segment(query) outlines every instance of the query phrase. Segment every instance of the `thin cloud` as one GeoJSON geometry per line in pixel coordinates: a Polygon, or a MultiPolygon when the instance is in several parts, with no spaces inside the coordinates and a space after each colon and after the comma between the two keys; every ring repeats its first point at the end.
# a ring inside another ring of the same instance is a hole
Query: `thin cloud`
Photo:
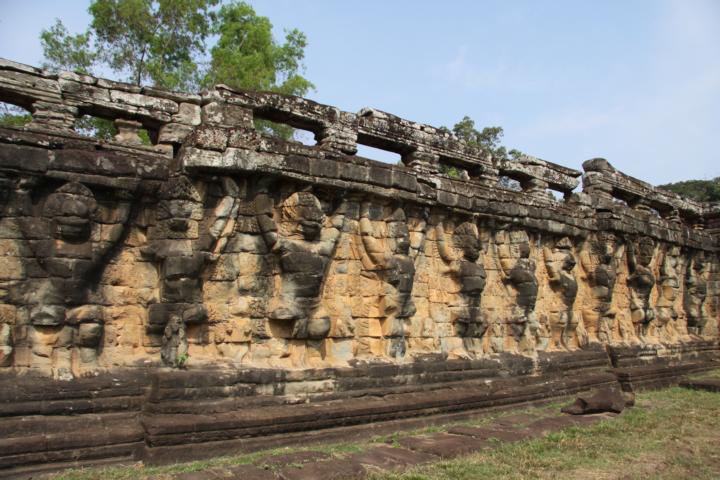
{"type": "Polygon", "coordinates": [[[530,74],[512,63],[501,60],[485,65],[490,60],[480,55],[475,56],[468,47],[463,45],[458,48],[453,58],[439,67],[437,73],[443,80],[454,86],[469,90],[495,89],[512,90],[524,90],[535,88],[537,83],[530,74]]]}

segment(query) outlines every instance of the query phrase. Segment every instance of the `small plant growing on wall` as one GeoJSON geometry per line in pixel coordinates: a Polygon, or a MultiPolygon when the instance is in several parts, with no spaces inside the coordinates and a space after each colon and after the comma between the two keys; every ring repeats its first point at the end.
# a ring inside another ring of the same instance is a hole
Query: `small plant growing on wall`
{"type": "Polygon", "coordinates": [[[189,354],[185,353],[178,355],[177,359],[176,360],[176,367],[180,369],[187,369],[187,363],[189,359],[189,354]]]}

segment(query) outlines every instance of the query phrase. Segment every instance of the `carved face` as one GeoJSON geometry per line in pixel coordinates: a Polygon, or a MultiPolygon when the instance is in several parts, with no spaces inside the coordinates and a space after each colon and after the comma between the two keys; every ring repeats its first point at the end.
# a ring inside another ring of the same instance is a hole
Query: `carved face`
{"type": "Polygon", "coordinates": [[[171,230],[178,232],[184,232],[189,229],[190,219],[195,216],[198,208],[201,208],[199,203],[181,199],[170,199],[159,202],[158,211],[160,217],[167,222],[171,230]]]}
{"type": "Polygon", "coordinates": [[[43,215],[51,218],[55,238],[75,242],[84,241],[89,238],[91,222],[97,209],[97,204],[91,191],[81,184],[74,182],[64,185],[49,196],[44,208],[43,215]]]}
{"type": "Polygon", "coordinates": [[[644,266],[648,267],[652,261],[654,255],[655,249],[655,245],[653,241],[648,237],[642,237],[638,242],[636,246],[637,258],[639,263],[644,266]]]}
{"type": "Polygon", "coordinates": [[[402,222],[388,222],[388,230],[389,236],[395,240],[394,245],[394,253],[397,254],[404,255],[408,254],[410,246],[409,231],[406,223],[402,222]]]}
{"type": "Polygon", "coordinates": [[[177,232],[185,232],[189,229],[191,220],[201,218],[203,214],[201,199],[199,194],[191,182],[186,177],[176,177],[169,180],[163,187],[159,195],[161,199],[158,205],[156,216],[158,220],[166,223],[170,230],[177,232]]]}
{"type": "Polygon", "coordinates": [[[319,237],[322,227],[324,216],[319,200],[312,194],[308,192],[299,192],[291,195],[284,203],[282,209],[282,217],[283,223],[288,223],[295,224],[298,231],[305,241],[314,241],[319,237]]]}
{"type": "Polygon", "coordinates": [[[603,264],[610,264],[612,261],[615,250],[616,250],[617,242],[615,235],[609,232],[599,232],[591,242],[590,245],[591,252],[598,257],[603,264]]]}
{"type": "Polygon", "coordinates": [[[562,263],[561,267],[564,271],[569,272],[575,267],[576,263],[574,256],[572,252],[572,242],[566,237],[565,237],[557,241],[553,249],[554,253],[560,258],[562,263]]]}
{"type": "Polygon", "coordinates": [[[479,258],[481,250],[481,246],[478,232],[476,226],[469,222],[464,222],[455,229],[453,236],[455,247],[462,251],[465,258],[473,263],[479,258]]]}
{"type": "Polygon", "coordinates": [[[406,216],[402,208],[396,208],[388,220],[387,219],[388,236],[394,240],[393,249],[393,253],[399,255],[407,255],[409,251],[410,245],[409,231],[406,216]]]}

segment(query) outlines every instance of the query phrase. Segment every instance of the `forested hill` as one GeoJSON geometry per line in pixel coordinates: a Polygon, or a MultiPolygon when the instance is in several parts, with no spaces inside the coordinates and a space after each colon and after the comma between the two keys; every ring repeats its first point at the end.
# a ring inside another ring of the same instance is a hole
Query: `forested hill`
{"type": "Polygon", "coordinates": [[[713,202],[720,201],[720,176],[710,180],[691,180],[672,183],[657,186],[660,188],[677,193],[685,197],[701,201],[706,201],[713,202]]]}

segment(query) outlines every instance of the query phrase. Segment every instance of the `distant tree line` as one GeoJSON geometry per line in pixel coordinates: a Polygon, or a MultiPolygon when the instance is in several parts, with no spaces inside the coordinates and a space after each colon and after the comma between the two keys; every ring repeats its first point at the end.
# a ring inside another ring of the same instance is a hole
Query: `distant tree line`
{"type": "Polygon", "coordinates": [[[710,180],[690,180],[660,185],[659,188],[671,191],[688,198],[704,202],[716,202],[720,201],[720,176],[710,180]]]}

